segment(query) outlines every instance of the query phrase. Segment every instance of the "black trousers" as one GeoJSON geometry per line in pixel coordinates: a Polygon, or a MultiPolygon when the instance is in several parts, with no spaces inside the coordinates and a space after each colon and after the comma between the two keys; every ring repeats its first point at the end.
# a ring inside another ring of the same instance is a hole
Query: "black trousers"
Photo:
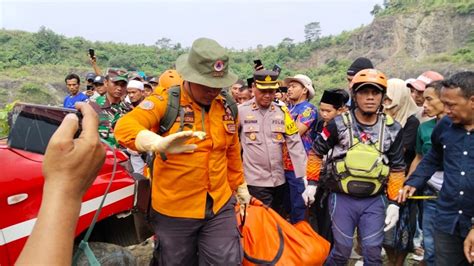
{"type": "Polygon", "coordinates": [[[447,266],[445,265],[454,266],[470,266],[464,254],[463,247],[464,238],[458,235],[452,235],[435,229],[435,234],[434,238],[435,246],[435,264],[441,266],[447,266]]]}
{"type": "Polygon", "coordinates": [[[254,186],[248,185],[248,190],[252,197],[254,197],[273,209],[283,217],[286,217],[286,214],[289,213],[289,195],[288,184],[286,183],[276,187],[264,187],[254,186]]]}
{"type": "Polygon", "coordinates": [[[215,214],[206,214],[206,219],[177,218],[163,215],[153,210],[151,216],[151,220],[157,239],[153,258],[152,265],[241,265],[243,257],[243,253],[240,240],[240,235],[237,226],[234,208],[236,201],[235,197],[232,196],[226,204],[215,214]]]}

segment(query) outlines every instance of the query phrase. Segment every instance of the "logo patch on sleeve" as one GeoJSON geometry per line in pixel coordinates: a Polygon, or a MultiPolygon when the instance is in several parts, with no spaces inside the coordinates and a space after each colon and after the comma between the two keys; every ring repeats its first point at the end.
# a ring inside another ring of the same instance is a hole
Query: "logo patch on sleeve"
{"type": "Polygon", "coordinates": [[[154,108],[154,104],[153,102],[148,100],[143,100],[145,101],[142,101],[139,105],[140,108],[146,110],[152,110],[154,108]]]}

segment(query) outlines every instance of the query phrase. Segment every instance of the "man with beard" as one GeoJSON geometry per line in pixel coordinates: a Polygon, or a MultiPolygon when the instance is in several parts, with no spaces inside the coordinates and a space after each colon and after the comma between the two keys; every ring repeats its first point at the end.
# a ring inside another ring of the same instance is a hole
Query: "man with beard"
{"type": "Polygon", "coordinates": [[[130,80],[127,85],[127,94],[132,105],[134,107],[138,106],[143,100],[145,96],[144,93],[144,85],[141,81],[135,80],[130,80]]]}

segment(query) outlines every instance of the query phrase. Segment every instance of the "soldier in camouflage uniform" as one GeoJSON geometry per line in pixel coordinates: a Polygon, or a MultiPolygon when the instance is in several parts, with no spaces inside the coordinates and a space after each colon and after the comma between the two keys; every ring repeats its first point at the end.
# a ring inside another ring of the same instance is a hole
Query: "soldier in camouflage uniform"
{"type": "Polygon", "coordinates": [[[120,117],[132,109],[129,104],[123,101],[123,99],[126,94],[126,88],[128,81],[127,71],[120,69],[114,69],[112,68],[107,70],[105,84],[107,90],[106,94],[97,98],[94,104],[93,102],[89,103],[99,112],[99,133],[101,138],[111,145],[118,146],[114,136],[114,128],[116,123],[120,117]]]}

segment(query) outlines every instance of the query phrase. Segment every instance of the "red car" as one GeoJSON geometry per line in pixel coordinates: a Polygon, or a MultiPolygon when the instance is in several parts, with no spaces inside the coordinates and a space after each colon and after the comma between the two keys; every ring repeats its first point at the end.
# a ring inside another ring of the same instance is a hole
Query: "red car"
{"type": "MultiPolygon", "coordinates": [[[[65,109],[35,105],[19,104],[14,108],[12,119],[12,125],[8,139],[0,139],[0,160],[1,164],[0,187],[0,265],[13,265],[20,253],[36,221],[42,197],[44,180],[41,169],[44,151],[52,133],[59,124],[64,115],[59,114],[65,109]]],[[[128,251],[118,245],[125,246],[139,243],[151,235],[150,231],[146,230],[147,226],[143,214],[134,211],[138,180],[142,177],[129,174],[126,168],[128,161],[128,156],[123,152],[116,150],[116,169],[114,178],[97,222],[89,241],[94,252],[98,258],[99,262],[121,259],[132,262],[134,258],[128,251]],[[114,253],[114,257],[107,258],[107,253],[114,253]],[[123,254],[124,258],[116,258],[118,253],[123,254]]],[[[114,165],[114,152],[107,147],[106,160],[95,181],[83,198],[78,224],[76,230],[76,243],[83,239],[84,232],[88,229],[111,179],[114,165]]]]}

